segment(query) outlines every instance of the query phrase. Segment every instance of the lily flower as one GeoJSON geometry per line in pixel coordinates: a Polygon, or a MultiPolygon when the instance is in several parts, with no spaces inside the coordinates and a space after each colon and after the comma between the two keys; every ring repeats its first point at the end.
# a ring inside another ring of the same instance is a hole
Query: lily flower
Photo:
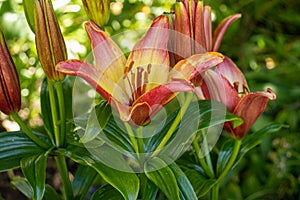
{"type": "Polygon", "coordinates": [[[276,95],[272,90],[268,88],[266,92],[250,92],[247,82],[243,74],[239,69],[234,63],[233,61],[226,57],[225,57],[223,62],[217,65],[214,71],[212,70],[207,70],[205,73],[204,80],[201,87],[204,95],[206,99],[210,99],[214,100],[219,101],[225,104],[229,110],[235,115],[241,117],[244,123],[237,127],[231,122],[227,122],[224,126],[227,132],[234,138],[241,139],[245,137],[250,129],[257,119],[264,111],[269,100],[276,100],[276,95]]]}
{"type": "Polygon", "coordinates": [[[8,115],[14,113],[14,112],[18,112],[21,106],[21,98],[20,87],[19,78],[14,64],[5,42],[4,36],[2,32],[0,32],[0,111],[8,115]]]}
{"type": "Polygon", "coordinates": [[[59,63],[55,68],[62,73],[81,77],[94,87],[99,94],[107,100],[112,107],[118,111],[122,120],[137,125],[145,125],[150,122],[152,117],[165,105],[173,99],[178,92],[187,92],[193,90],[193,84],[189,81],[189,77],[193,76],[194,71],[201,72],[222,62],[223,56],[218,53],[208,53],[195,55],[179,63],[175,69],[170,68],[170,64],[168,50],[168,41],[170,33],[168,19],[166,16],[160,16],[154,20],[150,28],[143,38],[135,45],[127,60],[118,46],[94,23],[90,21],[85,24],[86,30],[90,39],[95,60],[95,67],[91,64],[78,60],[71,60],[59,63]],[[187,66],[182,76],[180,69],[184,69],[183,65],[187,66]],[[193,66],[193,70],[189,70],[189,66],[193,66]]]}
{"type": "Polygon", "coordinates": [[[178,0],[175,4],[175,17],[173,25],[174,32],[173,41],[171,42],[172,50],[175,55],[175,63],[179,61],[192,55],[211,51],[216,52],[219,50],[220,45],[225,33],[230,25],[236,20],[241,17],[241,14],[236,14],[229,16],[221,21],[221,22],[213,32],[212,30],[211,7],[207,5],[203,6],[203,1],[199,0],[197,3],[193,0],[178,0]]]}

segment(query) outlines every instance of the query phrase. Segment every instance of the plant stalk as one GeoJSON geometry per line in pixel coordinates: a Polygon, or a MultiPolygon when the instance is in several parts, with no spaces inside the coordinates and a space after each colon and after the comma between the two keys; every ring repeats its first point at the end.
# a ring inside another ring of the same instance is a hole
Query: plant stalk
{"type": "Polygon", "coordinates": [[[27,126],[17,113],[12,113],[11,115],[15,121],[16,121],[27,136],[34,142],[41,147],[45,149],[48,149],[49,147],[49,145],[42,140],[37,136],[34,134],[33,133],[31,129],[27,126]]]}
{"type": "Polygon", "coordinates": [[[193,97],[193,95],[192,93],[188,93],[186,96],[185,100],[182,106],[173,123],[168,131],[164,137],[161,142],[157,147],[155,151],[153,152],[153,156],[155,156],[162,150],[169,140],[175,131],[177,127],[180,123],[183,116],[191,102],[193,97]]]}
{"type": "Polygon", "coordinates": [[[60,174],[63,187],[63,195],[65,200],[69,200],[73,199],[73,191],[72,186],[70,181],[69,176],[68,170],[65,158],[64,156],[55,156],[55,159],[58,170],[60,174]]]}
{"type": "Polygon", "coordinates": [[[56,108],[57,103],[54,88],[54,82],[48,79],[47,79],[49,94],[51,110],[52,117],[53,121],[54,133],[54,139],[55,139],[54,143],[55,143],[57,147],[61,147],[62,145],[60,135],[60,125],[58,113],[56,109],[57,107],[56,108]]]}
{"type": "Polygon", "coordinates": [[[60,144],[63,146],[65,143],[66,132],[65,128],[66,122],[65,105],[64,97],[63,93],[62,82],[58,81],[57,83],[56,81],[56,89],[58,100],[59,111],[60,119],[60,136],[59,134],[60,140],[60,144]]]}

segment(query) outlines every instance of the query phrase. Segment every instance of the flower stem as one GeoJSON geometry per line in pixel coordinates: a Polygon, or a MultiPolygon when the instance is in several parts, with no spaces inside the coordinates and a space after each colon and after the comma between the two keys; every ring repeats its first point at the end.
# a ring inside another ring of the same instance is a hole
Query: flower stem
{"type": "Polygon", "coordinates": [[[136,131],[138,145],[139,151],[139,153],[144,153],[144,147],[143,132],[143,127],[141,126],[137,128],[136,131]]]}
{"type": "Polygon", "coordinates": [[[153,153],[153,156],[155,156],[162,150],[169,140],[175,131],[179,123],[180,123],[183,116],[191,102],[193,97],[193,95],[192,93],[188,93],[186,96],[185,100],[182,106],[173,123],[168,131],[164,137],[161,142],[153,153]]]}
{"type": "Polygon", "coordinates": [[[130,141],[131,141],[136,154],[137,154],[138,158],[139,156],[139,146],[137,142],[133,131],[130,125],[129,124],[125,122],[124,124],[130,139],[130,141]]]}
{"type": "Polygon", "coordinates": [[[27,126],[17,113],[12,113],[11,115],[15,121],[16,121],[27,136],[34,142],[41,147],[45,149],[48,149],[49,147],[49,145],[39,138],[34,134],[33,133],[31,129],[27,126]]]}
{"type": "Polygon", "coordinates": [[[200,163],[200,164],[204,170],[207,175],[211,178],[214,178],[215,174],[214,176],[214,171],[211,171],[211,168],[209,167],[208,166],[203,155],[198,142],[197,137],[195,137],[192,143],[196,153],[198,159],[200,163]]]}
{"type": "Polygon", "coordinates": [[[60,137],[60,141],[61,145],[64,145],[65,141],[65,134],[66,136],[65,125],[66,120],[65,113],[65,103],[63,93],[62,82],[58,81],[57,83],[56,81],[56,88],[58,100],[59,109],[60,119],[60,137]]]}
{"type": "Polygon", "coordinates": [[[231,169],[234,163],[234,162],[236,159],[239,152],[240,147],[241,143],[242,140],[240,140],[236,139],[234,145],[232,153],[230,158],[225,168],[222,172],[220,176],[218,177],[217,181],[220,182],[228,173],[231,169]]]}
{"type": "MultiPolygon", "coordinates": [[[[203,141],[205,154],[205,159],[209,168],[210,173],[213,174],[214,174],[214,169],[212,163],[210,155],[207,141],[206,134],[204,130],[200,131],[202,132],[203,141]]],[[[214,177],[216,175],[212,176],[214,177]]]]}
{"type": "Polygon", "coordinates": [[[220,183],[223,179],[229,172],[231,170],[234,163],[238,155],[240,149],[241,141],[243,140],[240,140],[236,139],[234,145],[231,156],[225,168],[220,175],[217,180],[216,183],[212,189],[212,200],[218,200],[219,194],[219,189],[220,183]]]}
{"type": "Polygon", "coordinates": [[[216,183],[212,189],[212,194],[211,199],[214,200],[218,200],[219,198],[219,183],[216,183]]]}
{"type": "Polygon", "coordinates": [[[59,117],[56,108],[58,107],[56,106],[57,104],[54,89],[54,82],[48,79],[47,81],[48,85],[49,94],[51,110],[52,118],[53,122],[55,143],[57,147],[63,146],[62,145],[60,137],[60,130],[59,117]]]}
{"type": "Polygon", "coordinates": [[[64,156],[56,156],[55,159],[58,170],[60,174],[63,187],[63,192],[64,198],[65,200],[69,200],[73,199],[73,191],[71,183],[69,177],[69,175],[65,158],[64,156]]]}

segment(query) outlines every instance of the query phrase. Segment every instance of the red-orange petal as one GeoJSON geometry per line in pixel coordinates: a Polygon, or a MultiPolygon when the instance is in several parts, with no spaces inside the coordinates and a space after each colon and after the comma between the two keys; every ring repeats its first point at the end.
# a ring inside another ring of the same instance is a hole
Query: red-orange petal
{"type": "Polygon", "coordinates": [[[90,39],[95,60],[97,68],[102,71],[103,75],[104,74],[115,82],[118,82],[122,77],[124,73],[124,69],[126,64],[126,59],[122,51],[109,36],[97,26],[94,22],[90,21],[85,24],[85,26],[86,30],[90,39]]]}
{"type": "Polygon", "coordinates": [[[227,124],[230,131],[229,134],[233,135],[236,138],[240,139],[245,137],[247,133],[260,115],[263,113],[266,107],[267,103],[269,99],[272,100],[276,99],[276,96],[274,92],[270,89],[268,89],[267,92],[262,92],[248,93],[250,94],[244,96],[240,101],[233,112],[233,114],[237,115],[243,119],[243,124],[235,128],[231,122],[227,124]]]}
{"type": "Polygon", "coordinates": [[[97,92],[107,100],[109,100],[111,96],[111,94],[107,91],[102,88],[99,84],[99,82],[101,78],[105,78],[102,73],[98,71],[96,67],[88,63],[84,62],[80,60],[67,60],[69,61],[64,61],[57,64],[56,69],[57,70],[62,73],[74,76],[78,76],[82,78],[88,82],[97,92]]]}
{"type": "Polygon", "coordinates": [[[249,88],[246,80],[245,77],[241,71],[230,58],[226,57],[225,57],[223,62],[217,65],[215,71],[226,78],[231,84],[233,87],[235,83],[238,83],[238,92],[243,92],[245,87],[246,88],[249,90],[249,88]]]}
{"type": "Polygon", "coordinates": [[[218,101],[224,103],[228,109],[232,112],[238,103],[240,99],[237,92],[236,91],[230,83],[222,76],[211,70],[207,70],[203,76],[203,82],[201,86],[202,92],[205,98],[205,99],[218,101]]]}
{"type": "Polygon", "coordinates": [[[169,66],[168,42],[170,32],[169,27],[168,16],[161,15],[154,20],[151,26],[144,37],[139,41],[137,43],[134,47],[128,58],[127,66],[130,66],[132,62],[134,67],[146,67],[148,64],[169,66]]]}
{"type": "Polygon", "coordinates": [[[242,14],[236,14],[229,16],[226,18],[222,20],[222,21],[217,27],[214,32],[213,37],[213,47],[212,51],[218,51],[221,44],[221,42],[229,26],[235,21],[242,16],[240,15],[242,14]]]}

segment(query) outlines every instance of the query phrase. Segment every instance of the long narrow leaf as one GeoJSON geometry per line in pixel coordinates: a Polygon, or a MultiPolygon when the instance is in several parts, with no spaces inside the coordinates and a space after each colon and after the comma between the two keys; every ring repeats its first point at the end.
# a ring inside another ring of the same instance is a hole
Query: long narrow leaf
{"type": "MultiPolygon", "coordinates": [[[[126,200],[136,200],[139,192],[140,185],[139,180],[137,176],[126,163],[125,160],[121,161],[121,157],[119,158],[121,162],[120,165],[124,171],[120,171],[116,169],[109,167],[101,162],[90,153],[87,149],[76,146],[71,145],[66,149],[61,149],[57,150],[57,153],[64,155],[81,164],[90,166],[95,169],[102,178],[108,183],[118,190],[126,200]]],[[[108,154],[104,156],[110,156],[108,154]]],[[[110,158],[106,157],[104,158],[110,158]]]]}
{"type": "Polygon", "coordinates": [[[21,167],[24,175],[30,184],[33,190],[32,200],[38,200],[42,199],[43,196],[45,191],[46,173],[46,167],[47,157],[44,153],[40,155],[35,155],[27,158],[23,158],[21,161],[21,167]]]}
{"type": "MultiPolygon", "coordinates": [[[[0,172],[19,167],[21,159],[35,155],[39,155],[44,153],[46,151],[40,147],[33,142],[32,140],[27,137],[25,133],[21,131],[16,131],[18,132],[2,132],[0,135],[0,172]]],[[[44,136],[37,134],[42,140],[49,143],[49,140],[44,136]]]]}

